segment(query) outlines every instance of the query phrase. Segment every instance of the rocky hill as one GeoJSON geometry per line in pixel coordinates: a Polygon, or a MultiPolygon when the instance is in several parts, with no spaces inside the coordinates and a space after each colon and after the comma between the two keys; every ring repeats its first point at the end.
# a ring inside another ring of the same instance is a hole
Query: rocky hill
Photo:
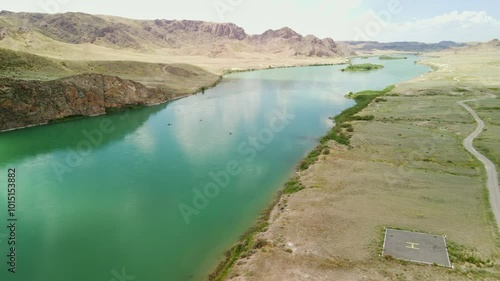
{"type": "Polygon", "coordinates": [[[470,48],[471,49],[492,49],[496,49],[500,48],[500,40],[498,39],[494,39],[492,40],[487,42],[481,43],[472,44],[468,46],[465,48],[464,49],[470,48]]]}
{"type": "Polygon", "coordinates": [[[495,47],[500,47],[500,40],[498,39],[494,39],[490,41],[486,44],[488,44],[495,47]]]}
{"type": "Polygon", "coordinates": [[[232,69],[234,61],[252,61],[260,58],[259,67],[267,67],[280,60],[282,65],[293,65],[295,60],[305,64],[310,61],[323,62],[326,57],[336,61],[338,57],[352,54],[349,48],[329,38],[321,39],[312,35],[304,36],[288,28],[267,31],[259,35],[248,35],[243,28],[231,23],[216,23],[186,20],[137,20],[107,16],[99,16],[81,13],[48,14],[34,13],[17,13],[2,11],[0,15],[0,131],[53,122],[77,117],[99,115],[117,109],[165,102],[179,96],[191,94],[215,85],[220,79],[218,75],[197,66],[201,59],[207,65],[213,64],[232,69]]]}
{"type": "Polygon", "coordinates": [[[123,49],[146,50],[162,48],[167,48],[183,55],[225,56],[240,52],[265,52],[287,56],[326,57],[349,55],[350,51],[339,47],[331,38],[320,39],[312,35],[303,36],[286,27],[278,30],[269,30],[259,35],[248,35],[243,28],[231,23],[217,23],[187,20],[137,20],[107,16],[100,16],[81,13],[48,14],[32,13],[17,13],[2,11],[0,15],[0,40],[9,36],[13,38],[20,33],[44,36],[56,41],[73,44],[83,44],[88,43],[107,47],[123,49]]]}
{"type": "Polygon", "coordinates": [[[497,52],[500,48],[500,40],[498,39],[494,39],[487,42],[479,42],[469,43],[465,46],[460,47],[452,48],[448,51],[453,52],[456,54],[468,53],[489,52],[497,52]]]}
{"type": "Polygon", "coordinates": [[[148,88],[139,83],[130,80],[126,80],[115,77],[96,74],[86,74],[48,81],[31,81],[6,78],[0,78],[0,131],[4,130],[48,123],[53,121],[82,116],[91,116],[103,114],[110,111],[125,107],[131,107],[159,103],[171,100],[175,96],[159,89],[148,88]]]}

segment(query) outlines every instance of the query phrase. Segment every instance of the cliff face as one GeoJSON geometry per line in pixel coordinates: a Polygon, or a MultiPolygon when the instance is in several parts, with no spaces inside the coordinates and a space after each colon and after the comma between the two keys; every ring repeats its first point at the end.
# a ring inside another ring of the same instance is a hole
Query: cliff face
{"type": "Polygon", "coordinates": [[[220,37],[232,39],[242,40],[248,37],[243,28],[231,23],[212,23],[200,21],[184,20],[179,21],[177,20],[154,20],[153,22],[149,21],[144,21],[142,24],[144,29],[149,32],[154,31],[163,38],[165,33],[171,34],[172,33],[179,32],[208,33],[216,37],[220,37]]]}
{"type": "Polygon", "coordinates": [[[4,78],[0,79],[0,131],[34,125],[42,124],[72,116],[88,116],[104,114],[109,110],[127,106],[154,104],[171,100],[174,96],[161,90],[148,88],[139,83],[110,76],[94,74],[86,74],[50,81],[29,81],[4,78]]]}

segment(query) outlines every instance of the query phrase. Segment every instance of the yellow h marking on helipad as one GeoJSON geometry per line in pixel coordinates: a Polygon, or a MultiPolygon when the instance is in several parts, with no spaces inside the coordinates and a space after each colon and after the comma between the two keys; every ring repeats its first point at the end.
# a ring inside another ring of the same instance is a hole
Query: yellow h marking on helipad
{"type": "Polygon", "coordinates": [[[410,244],[405,247],[411,249],[419,250],[419,248],[415,246],[419,246],[419,243],[407,242],[405,243],[410,244]]]}

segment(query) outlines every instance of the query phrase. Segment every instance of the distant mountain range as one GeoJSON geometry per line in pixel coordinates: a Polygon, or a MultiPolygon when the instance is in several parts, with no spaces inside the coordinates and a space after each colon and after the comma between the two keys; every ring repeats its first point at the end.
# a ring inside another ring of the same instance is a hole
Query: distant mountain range
{"type": "Polygon", "coordinates": [[[33,38],[37,38],[37,42],[50,42],[76,44],[91,44],[108,48],[123,49],[128,49],[141,52],[151,50],[163,49],[174,55],[198,55],[210,57],[237,57],[241,54],[267,54],[283,57],[337,57],[353,55],[355,51],[369,52],[378,50],[389,51],[418,52],[438,51],[456,47],[463,47],[467,44],[445,41],[431,44],[415,42],[401,42],[383,43],[372,41],[349,41],[337,42],[330,38],[321,39],[313,35],[304,36],[287,27],[276,30],[270,29],[261,34],[255,35],[247,34],[244,29],[232,23],[217,23],[188,20],[137,20],[118,17],[77,13],[50,14],[32,13],[17,13],[6,11],[0,11],[0,41],[7,39],[22,41],[28,41],[33,38]]]}
{"type": "Polygon", "coordinates": [[[414,52],[424,52],[439,51],[444,50],[455,47],[463,47],[468,45],[463,43],[458,43],[451,41],[444,41],[437,43],[431,43],[409,42],[400,42],[382,43],[374,41],[344,41],[344,43],[349,46],[356,51],[369,51],[384,50],[391,51],[414,52]]]}
{"type": "Polygon", "coordinates": [[[17,40],[31,36],[46,37],[59,42],[74,44],[84,44],[88,43],[111,48],[142,50],[148,50],[162,48],[170,49],[174,54],[185,55],[202,55],[212,57],[230,56],[236,53],[267,53],[284,56],[326,57],[345,56],[352,54],[351,50],[339,45],[331,38],[321,39],[313,35],[303,36],[287,27],[277,30],[269,30],[259,35],[248,35],[243,28],[231,23],[216,23],[187,20],[138,20],[107,16],[102,16],[79,13],[49,14],[31,13],[17,13],[2,11],[0,15],[0,40],[10,37],[17,40]]]}

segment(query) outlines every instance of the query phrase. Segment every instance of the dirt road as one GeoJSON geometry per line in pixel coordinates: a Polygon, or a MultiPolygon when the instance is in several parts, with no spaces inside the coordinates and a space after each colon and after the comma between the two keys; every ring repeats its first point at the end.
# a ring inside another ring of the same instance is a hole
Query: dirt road
{"type": "Polygon", "coordinates": [[[464,140],[463,144],[466,149],[483,163],[485,167],[487,174],[487,186],[489,193],[490,202],[496,221],[498,227],[500,227],[500,189],[498,183],[498,175],[495,164],[483,155],[476,150],[473,145],[474,140],[483,130],[485,126],[483,121],[473,109],[466,104],[466,102],[476,101],[488,98],[496,97],[493,95],[488,96],[488,97],[459,101],[458,104],[463,107],[472,114],[478,124],[476,130],[472,133],[464,140]]]}

